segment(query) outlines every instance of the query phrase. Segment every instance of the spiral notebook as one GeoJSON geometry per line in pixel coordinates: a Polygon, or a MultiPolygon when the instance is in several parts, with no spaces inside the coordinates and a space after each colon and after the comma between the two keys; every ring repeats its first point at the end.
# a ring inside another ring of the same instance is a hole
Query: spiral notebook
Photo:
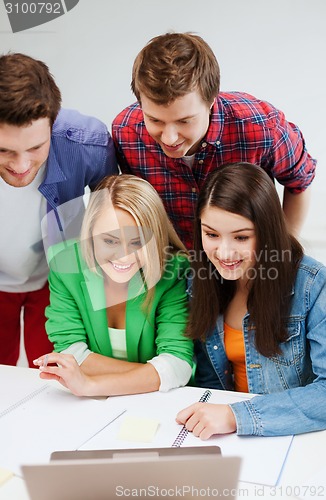
{"type": "MultiPolygon", "coordinates": [[[[187,436],[189,431],[187,430],[185,426],[182,427],[182,428],[175,439],[172,444],[172,447],[178,447],[182,446],[183,443],[187,436]]],[[[212,394],[210,390],[206,390],[202,395],[199,400],[199,402],[203,402],[204,403],[208,401],[212,394]]]]}
{"type": "Polygon", "coordinates": [[[228,404],[243,401],[256,396],[252,394],[244,394],[225,391],[212,390],[207,394],[203,388],[189,386],[173,390],[166,393],[153,393],[129,396],[123,396],[115,398],[114,404],[124,404],[127,409],[126,413],[114,421],[109,427],[105,429],[86,444],[79,450],[91,450],[133,448],[143,448],[147,449],[165,447],[174,448],[203,447],[213,445],[220,446],[223,457],[232,456],[239,456],[243,458],[240,475],[240,480],[274,486],[278,481],[292,441],[292,436],[265,437],[251,436],[239,436],[235,433],[224,435],[215,435],[204,441],[198,438],[178,424],[175,419],[178,412],[204,398],[207,404],[228,404]],[[158,429],[151,442],[137,442],[121,440],[119,436],[120,429],[126,416],[159,420],[160,424],[158,429]]]}
{"type": "MultiPolygon", "coordinates": [[[[241,461],[240,457],[222,457],[218,446],[180,448],[188,433],[184,426],[176,437],[170,448],[144,448],[83,451],[58,451],[51,454],[51,463],[27,465],[21,466],[31,500],[70,500],[74,499],[85,500],[92,498],[99,500],[105,500],[119,496],[154,496],[158,498],[167,497],[167,492],[174,497],[193,498],[196,492],[214,492],[229,491],[229,498],[234,498],[239,477],[241,461]]],[[[200,398],[200,402],[207,402],[212,393],[207,389],[200,398]]]]}
{"type": "MultiPolygon", "coordinates": [[[[224,436],[214,436],[207,441],[202,441],[176,423],[175,419],[177,412],[199,400],[206,393],[202,388],[186,387],[163,393],[152,393],[128,396],[119,396],[105,400],[94,400],[74,396],[56,384],[46,384],[39,379],[38,370],[2,366],[0,384],[0,466],[21,476],[20,465],[43,464],[48,463],[51,453],[56,450],[92,450],[136,448],[152,449],[164,447],[174,450],[192,447],[221,446],[222,458],[239,456],[243,459],[239,480],[275,486],[279,477],[292,441],[292,436],[285,436],[266,438],[251,436],[242,437],[235,434],[224,436]],[[159,420],[159,427],[151,442],[131,442],[119,440],[119,431],[126,416],[159,420]]],[[[255,395],[244,395],[212,390],[208,403],[228,404],[250,398],[255,395]]]]}

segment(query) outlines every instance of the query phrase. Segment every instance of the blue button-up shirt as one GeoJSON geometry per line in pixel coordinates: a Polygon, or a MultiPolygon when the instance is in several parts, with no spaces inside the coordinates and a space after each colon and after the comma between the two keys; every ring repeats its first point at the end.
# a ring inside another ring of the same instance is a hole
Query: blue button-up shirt
{"type": "Polygon", "coordinates": [[[78,237],[84,213],[84,207],[83,196],[87,185],[92,191],[105,176],[118,173],[118,169],[113,142],[105,124],[93,117],[83,115],[73,110],[62,109],[59,114],[53,126],[51,137],[51,144],[46,169],[46,176],[39,189],[47,201],[47,224],[43,224],[43,241],[46,248],[62,240],[78,237]]]}

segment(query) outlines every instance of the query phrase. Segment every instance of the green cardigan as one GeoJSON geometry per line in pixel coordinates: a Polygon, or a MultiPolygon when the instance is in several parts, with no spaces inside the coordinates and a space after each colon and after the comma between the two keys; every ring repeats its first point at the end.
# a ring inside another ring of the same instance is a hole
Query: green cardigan
{"type": "MultiPolygon", "coordinates": [[[[107,356],[113,357],[108,332],[108,326],[103,277],[91,271],[87,266],[81,255],[79,244],[73,240],[50,248],[48,255],[50,270],[49,278],[50,290],[50,304],[46,309],[46,330],[56,352],[60,352],[76,342],[86,342],[91,351],[107,356]]],[[[185,337],[184,333],[188,315],[188,301],[186,293],[186,273],[189,266],[188,258],[181,256],[175,256],[167,261],[163,276],[155,286],[154,298],[150,309],[146,314],[142,308],[144,294],[136,296],[132,289],[139,290],[139,273],[131,280],[128,293],[135,297],[127,301],[126,314],[126,340],[128,361],[143,363],[162,353],[168,353],[187,361],[192,367],[193,355],[193,342],[185,337]]]]}

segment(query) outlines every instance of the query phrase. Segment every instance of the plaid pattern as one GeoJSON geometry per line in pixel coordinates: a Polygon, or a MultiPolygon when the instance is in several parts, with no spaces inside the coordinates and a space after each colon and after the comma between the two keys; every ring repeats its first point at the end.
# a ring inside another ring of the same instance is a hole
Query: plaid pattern
{"type": "Polygon", "coordinates": [[[134,174],[147,180],[153,185],[160,195],[170,218],[180,237],[188,248],[192,248],[193,216],[198,193],[207,175],[217,167],[227,163],[248,162],[259,165],[266,170],[269,174],[293,193],[300,193],[309,186],[315,175],[316,160],[312,159],[306,150],[303,136],[297,126],[287,121],[283,113],[267,102],[258,99],[248,94],[237,92],[219,93],[212,108],[210,124],[205,137],[202,140],[200,150],[196,153],[193,167],[189,168],[181,159],[170,158],[164,154],[161,148],[149,135],[144,124],[142,111],[138,103],[132,104],[121,112],[114,120],[112,126],[112,136],[116,147],[119,164],[122,172],[134,174]]]}

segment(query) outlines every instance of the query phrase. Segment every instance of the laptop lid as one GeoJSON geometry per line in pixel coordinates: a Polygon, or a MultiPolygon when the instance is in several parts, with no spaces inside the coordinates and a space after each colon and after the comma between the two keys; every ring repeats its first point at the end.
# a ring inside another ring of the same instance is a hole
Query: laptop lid
{"type": "Polygon", "coordinates": [[[222,490],[230,498],[235,497],[239,475],[241,458],[237,457],[222,457],[218,446],[198,447],[108,450],[63,452],[53,452],[50,463],[21,466],[31,500],[108,500],[129,497],[149,497],[160,498],[173,497],[190,498],[206,496],[221,496],[222,490]]]}

